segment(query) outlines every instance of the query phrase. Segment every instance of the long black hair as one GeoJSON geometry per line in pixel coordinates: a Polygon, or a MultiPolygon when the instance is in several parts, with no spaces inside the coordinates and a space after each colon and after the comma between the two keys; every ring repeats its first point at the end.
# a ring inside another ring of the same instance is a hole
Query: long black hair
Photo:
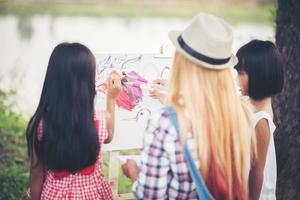
{"type": "Polygon", "coordinates": [[[49,169],[55,171],[62,171],[75,172],[80,170],[95,163],[97,159],[99,148],[98,137],[93,119],[94,113],[95,79],[95,58],[89,49],[83,45],[78,43],[60,43],[53,51],[50,58],[38,107],[35,113],[28,124],[27,131],[27,140],[29,156],[35,151],[39,162],[40,162],[49,169]],[[43,122],[42,139],[38,140],[37,130],[41,121],[43,122]]]}

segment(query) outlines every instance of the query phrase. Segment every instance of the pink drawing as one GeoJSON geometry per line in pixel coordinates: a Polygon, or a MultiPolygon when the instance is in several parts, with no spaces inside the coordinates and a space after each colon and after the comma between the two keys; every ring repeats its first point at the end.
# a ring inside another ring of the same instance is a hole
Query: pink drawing
{"type": "MultiPolygon", "coordinates": [[[[133,71],[129,72],[129,73],[125,74],[125,78],[122,81],[122,90],[119,97],[117,98],[116,103],[120,108],[131,111],[135,106],[139,104],[143,97],[143,90],[141,89],[141,85],[147,83],[148,81],[133,71]]],[[[107,89],[107,85],[106,82],[105,82],[95,87],[98,92],[106,93],[107,89]]]]}
{"type": "Polygon", "coordinates": [[[144,83],[148,83],[148,81],[142,77],[137,73],[133,71],[128,72],[130,73],[123,73],[124,76],[125,74],[125,80],[129,82],[144,83]]]}
{"type": "Polygon", "coordinates": [[[126,110],[132,111],[132,109],[138,104],[132,100],[132,99],[123,87],[122,91],[121,91],[120,95],[116,101],[117,105],[121,108],[125,109],[126,110]]]}

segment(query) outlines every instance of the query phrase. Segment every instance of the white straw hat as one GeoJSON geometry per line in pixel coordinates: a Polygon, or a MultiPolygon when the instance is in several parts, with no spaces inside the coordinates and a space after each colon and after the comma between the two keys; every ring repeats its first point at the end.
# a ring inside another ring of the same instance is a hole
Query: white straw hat
{"type": "Polygon", "coordinates": [[[215,69],[219,70],[224,69],[235,66],[238,61],[237,57],[232,53],[233,33],[230,25],[223,20],[215,16],[208,14],[200,13],[192,20],[191,24],[182,31],[172,31],[169,33],[169,37],[172,42],[175,46],[177,51],[179,52],[188,59],[197,64],[203,67],[211,69],[215,69]]]}

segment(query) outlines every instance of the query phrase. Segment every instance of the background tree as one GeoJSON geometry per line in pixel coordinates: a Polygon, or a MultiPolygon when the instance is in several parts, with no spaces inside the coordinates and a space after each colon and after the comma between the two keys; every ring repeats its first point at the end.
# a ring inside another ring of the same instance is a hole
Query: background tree
{"type": "Polygon", "coordinates": [[[276,20],[276,42],[285,59],[284,73],[285,81],[283,92],[274,98],[274,106],[278,128],[275,137],[277,156],[278,169],[277,190],[277,199],[283,199],[287,200],[292,199],[300,199],[300,0],[278,0],[278,6],[276,20]]]}

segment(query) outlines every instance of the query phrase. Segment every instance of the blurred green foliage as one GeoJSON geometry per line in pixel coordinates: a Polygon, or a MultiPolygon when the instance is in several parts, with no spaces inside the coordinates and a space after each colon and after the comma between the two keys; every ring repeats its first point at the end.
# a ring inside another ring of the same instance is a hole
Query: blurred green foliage
{"type": "Polygon", "coordinates": [[[260,0],[258,4],[248,4],[226,3],[220,4],[197,2],[186,4],[176,1],[172,4],[138,3],[122,3],[118,2],[112,3],[103,2],[90,4],[78,3],[19,3],[13,3],[9,1],[0,1],[0,15],[16,15],[24,17],[28,17],[36,15],[65,16],[82,16],[105,17],[122,17],[127,18],[150,17],[188,18],[192,17],[200,11],[212,13],[225,19],[232,23],[251,22],[268,24],[273,23],[274,19],[273,11],[276,6],[273,0],[260,0]]]}
{"type": "Polygon", "coordinates": [[[26,190],[28,185],[28,164],[26,146],[25,134],[26,122],[24,118],[19,114],[12,111],[12,104],[8,101],[8,97],[14,94],[10,92],[8,94],[0,89],[0,199],[6,200],[25,199],[26,190]]]}

